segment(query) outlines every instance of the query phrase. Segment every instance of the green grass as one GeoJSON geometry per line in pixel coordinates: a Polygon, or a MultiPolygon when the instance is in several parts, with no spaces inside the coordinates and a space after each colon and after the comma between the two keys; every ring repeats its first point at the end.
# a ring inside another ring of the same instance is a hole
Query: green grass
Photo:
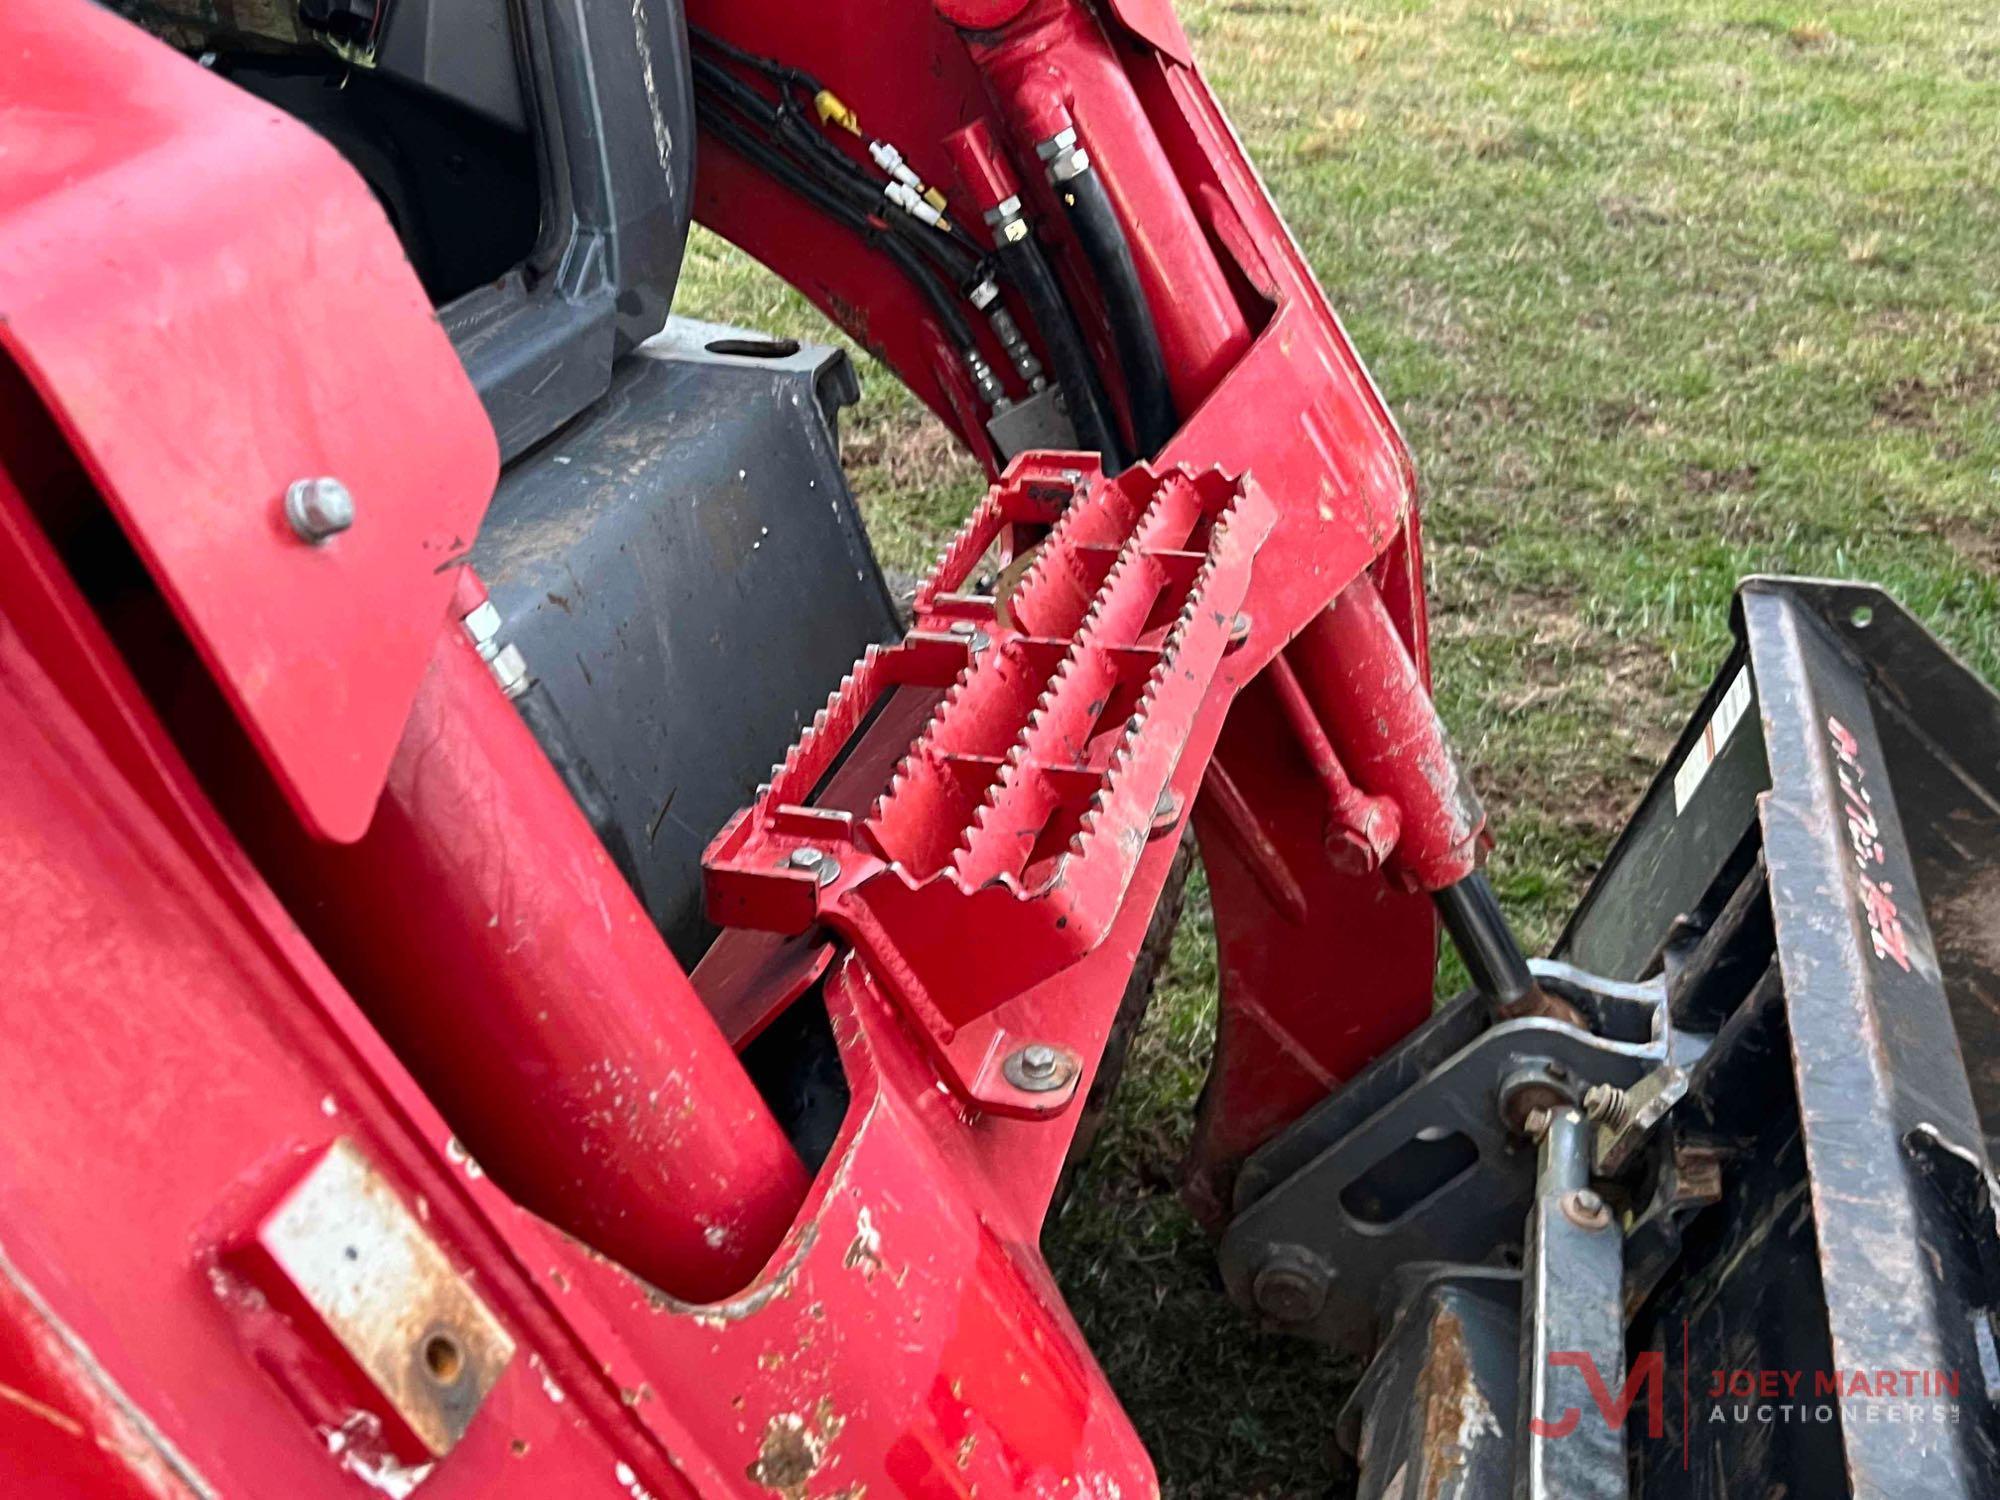
{"type": "MultiPolygon", "coordinates": [[[[1629,0],[1617,5],[1196,0],[1182,9],[1203,63],[1403,425],[1423,473],[1440,703],[1496,820],[1496,883],[1532,941],[1550,939],[1726,648],[1728,596],[1740,574],[1776,570],[1866,577],[1887,585],[1992,681],[2000,665],[2000,21],[1985,0],[1915,6],[1803,6],[1753,0],[1629,0]]],[[[1207,1247],[1173,1197],[1171,1181],[1212,1033],[1214,946],[1198,890],[1117,1109],[1079,1192],[1047,1237],[1052,1261],[1177,1496],[1319,1495],[1338,1482],[1326,1449],[1344,1374],[1312,1350],[1254,1332],[1216,1294],[1207,1247]]],[[[890,567],[919,570],[978,490],[979,479],[900,389],[879,373],[849,425],[849,457],[866,515],[890,567]]],[[[692,254],[685,304],[732,320],[826,338],[826,325],[734,253],[707,239],[692,254]]]]}

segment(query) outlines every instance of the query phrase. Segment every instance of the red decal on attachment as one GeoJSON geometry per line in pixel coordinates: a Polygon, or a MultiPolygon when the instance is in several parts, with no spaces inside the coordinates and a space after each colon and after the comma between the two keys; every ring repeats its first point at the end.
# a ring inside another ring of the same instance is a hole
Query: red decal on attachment
{"type": "Polygon", "coordinates": [[[1842,794],[1848,839],[1857,867],[1857,889],[1869,929],[1872,949],[1877,958],[1891,960],[1907,973],[1911,968],[1907,942],[1891,883],[1875,881],[1870,868],[1886,862],[1879,825],[1872,811],[1872,796],[1863,784],[1866,775],[1858,760],[1859,741],[1837,718],[1829,716],[1826,727],[1837,758],[1836,774],[1842,794]]]}

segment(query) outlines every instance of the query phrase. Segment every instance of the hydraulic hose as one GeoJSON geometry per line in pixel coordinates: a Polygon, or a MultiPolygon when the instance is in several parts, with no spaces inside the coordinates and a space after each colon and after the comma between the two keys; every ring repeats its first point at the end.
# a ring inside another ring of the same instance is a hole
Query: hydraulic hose
{"type": "Polygon", "coordinates": [[[816,78],[779,64],[766,64],[699,32],[696,39],[738,61],[748,61],[761,68],[760,74],[781,90],[781,102],[774,102],[710,59],[697,54],[692,61],[697,84],[753,124],[772,145],[785,144],[797,160],[797,165],[866,213],[879,215],[936,263],[948,278],[961,286],[974,279],[980,256],[976,245],[955,225],[946,230],[932,229],[886,199],[883,186],[802,116],[787,88],[804,88],[810,95],[821,88],[816,78]]]}
{"type": "Polygon", "coordinates": [[[1081,448],[1100,453],[1106,473],[1121,473],[1130,462],[1089,349],[1055,278],[1032,232],[1025,232],[1015,239],[999,236],[996,255],[1010,282],[1021,296],[1034,326],[1040,332],[1049,362],[1081,448]]]}
{"type": "Polygon", "coordinates": [[[1157,454],[1180,427],[1157,326],[1143,291],[1127,237],[1102,184],[1070,128],[1039,148],[1050,159],[1049,176],[1093,271],[1108,316],[1117,357],[1125,379],[1135,446],[1145,458],[1157,454]]]}
{"type": "Polygon", "coordinates": [[[957,304],[955,295],[904,239],[889,230],[878,228],[860,207],[811,176],[772,147],[718,112],[710,111],[702,122],[726,145],[889,257],[922,292],[951,340],[962,354],[978,356],[978,345],[971,326],[957,304]]]}

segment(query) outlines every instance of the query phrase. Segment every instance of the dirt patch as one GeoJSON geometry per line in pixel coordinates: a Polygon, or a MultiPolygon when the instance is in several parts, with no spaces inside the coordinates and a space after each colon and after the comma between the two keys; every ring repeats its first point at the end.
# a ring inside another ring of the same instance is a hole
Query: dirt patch
{"type": "Polygon", "coordinates": [[[1608,223],[1617,227],[1640,226],[1660,227],[1672,223],[1672,215],[1659,206],[1634,198],[1612,195],[1607,195],[1598,199],[1599,207],[1608,223]]]}
{"type": "Polygon", "coordinates": [[[2000,524],[1979,522],[1967,517],[1955,516],[1944,520],[1932,528],[1951,548],[1983,571],[2000,573],[2000,524]]]}
{"type": "Polygon", "coordinates": [[[1760,469],[1757,464],[1745,464],[1726,469],[1718,469],[1696,465],[1684,466],[1681,475],[1681,484],[1684,491],[1691,495],[1712,495],[1720,493],[1746,493],[1755,490],[1760,469]]]}
{"type": "Polygon", "coordinates": [[[2000,363],[1981,360],[1937,382],[1914,376],[1900,378],[1877,392],[1871,401],[1876,418],[1889,425],[1923,430],[1937,426],[1942,411],[1990,397],[2000,391],[2000,363]]]}
{"type": "Polygon", "coordinates": [[[1637,432],[1650,437],[1661,437],[1670,434],[1671,427],[1660,417],[1656,403],[1630,399],[1599,399],[1592,404],[1589,415],[1590,427],[1599,437],[1612,438],[1627,432],[1637,432]]]}
{"type": "Polygon", "coordinates": [[[1433,616],[1434,637],[1449,657],[1451,640],[1507,639],[1511,646],[1510,671],[1487,695],[1488,712],[1507,720],[1580,708],[1601,722],[1601,730],[1581,754],[1555,750],[1503,757],[1472,754],[1467,768],[1490,813],[1503,822],[1510,811],[1534,809],[1574,834],[1597,843],[1608,839],[1624,822],[1669,748],[1685,708],[1670,688],[1666,661],[1654,642],[1616,638],[1586,624],[1569,594],[1514,592],[1498,602],[1439,608],[1433,616]]]}

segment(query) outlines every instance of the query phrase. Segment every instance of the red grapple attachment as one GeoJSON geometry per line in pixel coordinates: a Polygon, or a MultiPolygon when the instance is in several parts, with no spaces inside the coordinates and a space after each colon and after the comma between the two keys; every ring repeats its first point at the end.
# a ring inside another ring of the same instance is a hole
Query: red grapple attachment
{"type": "Polygon", "coordinates": [[[1066,1102],[1067,1092],[1021,1090],[1000,1075],[994,1029],[976,1024],[1001,1004],[1088,955],[1109,932],[1148,840],[1181,824],[1169,783],[1225,653],[1274,511],[1254,484],[1213,471],[1131,469],[1114,481],[1072,459],[1040,455],[1017,462],[976,511],[919,594],[907,639],[863,658],[755,800],[710,846],[705,861],[711,917],[725,925],[791,932],[822,922],[847,936],[931,1038],[946,1076],[967,1099],[1006,1113],[1040,1113],[1066,1102]],[[905,694],[932,700],[909,750],[873,799],[816,800],[858,733],[905,694]],[[1011,561],[992,594],[967,591],[995,544],[1011,561]],[[1038,545],[1017,548],[1021,528],[1049,528],[1038,545]]]}

